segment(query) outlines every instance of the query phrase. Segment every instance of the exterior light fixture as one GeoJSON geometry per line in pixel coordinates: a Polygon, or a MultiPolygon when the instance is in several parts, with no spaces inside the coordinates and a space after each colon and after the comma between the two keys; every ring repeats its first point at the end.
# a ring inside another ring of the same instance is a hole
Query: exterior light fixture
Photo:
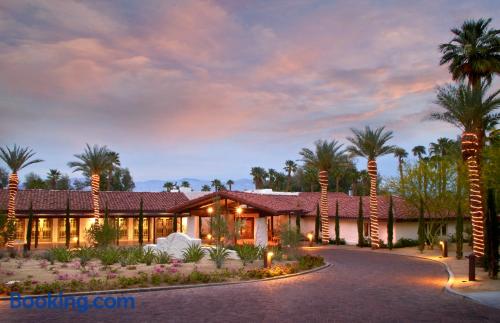
{"type": "Polygon", "coordinates": [[[211,214],[213,213],[213,208],[212,207],[208,207],[207,210],[208,213],[211,214]]]}
{"type": "Polygon", "coordinates": [[[73,242],[77,242],[78,241],[78,237],[74,237],[72,238],[73,242]]]}
{"type": "Polygon", "coordinates": [[[443,240],[439,242],[441,249],[442,253],[442,257],[444,258],[448,257],[448,246],[447,241],[443,241],[443,240]]]}
{"type": "Polygon", "coordinates": [[[271,251],[268,251],[266,255],[266,261],[267,259],[266,266],[264,267],[271,268],[272,264],[272,258],[274,255],[275,254],[271,251]]]}
{"type": "Polygon", "coordinates": [[[309,241],[309,246],[312,247],[312,243],[313,235],[312,233],[308,233],[307,236],[307,237],[309,241]]]}
{"type": "Polygon", "coordinates": [[[240,214],[244,211],[243,210],[241,207],[237,207],[236,209],[236,213],[239,214],[240,214]]]}
{"type": "Polygon", "coordinates": [[[206,237],[208,240],[212,240],[212,236],[210,233],[206,235],[206,237]]]}

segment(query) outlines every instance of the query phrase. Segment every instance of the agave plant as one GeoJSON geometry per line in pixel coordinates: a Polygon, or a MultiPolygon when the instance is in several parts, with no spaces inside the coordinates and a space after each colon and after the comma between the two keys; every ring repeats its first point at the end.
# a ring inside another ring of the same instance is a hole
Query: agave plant
{"type": "Polygon", "coordinates": [[[209,251],[210,258],[216,265],[217,269],[220,269],[225,261],[229,256],[229,250],[221,246],[218,246],[214,248],[210,248],[209,251]]]}
{"type": "Polygon", "coordinates": [[[155,262],[158,264],[168,264],[171,260],[172,259],[170,255],[166,252],[162,251],[157,251],[155,254],[155,262]]]}
{"type": "Polygon", "coordinates": [[[201,245],[192,243],[183,252],[183,259],[185,263],[192,262],[196,263],[198,262],[204,257],[205,253],[205,252],[201,246],[201,245]]]}

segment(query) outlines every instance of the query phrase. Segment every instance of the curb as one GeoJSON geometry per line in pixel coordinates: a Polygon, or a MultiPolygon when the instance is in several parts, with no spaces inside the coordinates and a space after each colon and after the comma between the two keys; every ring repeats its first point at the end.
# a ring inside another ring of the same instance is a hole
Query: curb
{"type": "MultiPolygon", "coordinates": [[[[62,297],[69,296],[87,296],[109,294],[122,294],[137,293],[170,290],[176,290],[209,287],[214,287],[232,285],[248,284],[289,278],[304,275],[322,270],[332,266],[330,263],[325,263],[325,265],[311,269],[296,273],[267,278],[242,281],[216,283],[196,284],[178,285],[169,286],[147,287],[142,288],[120,289],[106,290],[94,291],[78,292],[64,293],[62,297]]],[[[37,295],[20,295],[23,297],[48,297],[48,295],[42,294],[37,295]]],[[[10,301],[10,296],[0,296],[0,301],[10,301]]]]}

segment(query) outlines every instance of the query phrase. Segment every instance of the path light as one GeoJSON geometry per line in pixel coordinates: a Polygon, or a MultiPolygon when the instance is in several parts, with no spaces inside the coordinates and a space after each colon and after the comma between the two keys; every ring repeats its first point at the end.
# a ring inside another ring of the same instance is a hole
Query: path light
{"type": "Polygon", "coordinates": [[[206,237],[208,240],[212,240],[212,236],[209,232],[209,235],[208,233],[206,237]]]}
{"type": "Polygon", "coordinates": [[[312,247],[312,243],[313,235],[311,232],[307,234],[307,238],[309,239],[309,246],[312,247]]]}
{"type": "Polygon", "coordinates": [[[274,253],[272,251],[268,251],[266,255],[267,263],[267,267],[270,268],[271,268],[272,264],[272,258],[274,255],[274,253]]]}
{"type": "Polygon", "coordinates": [[[439,243],[441,247],[442,253],[442,257],[444,258],[448,257],[448,246],[447,241],[443,241],[443,240],[439,242],[439,243]]]}

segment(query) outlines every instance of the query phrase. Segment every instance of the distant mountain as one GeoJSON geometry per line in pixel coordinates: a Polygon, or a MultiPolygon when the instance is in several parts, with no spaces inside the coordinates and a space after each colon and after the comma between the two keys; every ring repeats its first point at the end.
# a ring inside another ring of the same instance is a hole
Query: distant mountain
{"type": "MultiPolygon", "coordinates": [[[[163,191],[163,184],[168,181],[175,182],[180,185],[182,181],[189,181],[191,188],[195,191],[200,191],[203,185],[210,185],[211,181],[209,180],[203,180],[191,178],[182,178],[174,180],[155,180],[139,181],[135,181],[135,187],[134,191],[139,192],[158,192],[163,191]]],[[[234,180],[235,184],[232,186],[232,190],[236,190],[241,191],[254,189],[254,185],[252,179],[240,179],[234,180]]],[[[222,182],[225,183],[225,181],[222,182]]]]}

